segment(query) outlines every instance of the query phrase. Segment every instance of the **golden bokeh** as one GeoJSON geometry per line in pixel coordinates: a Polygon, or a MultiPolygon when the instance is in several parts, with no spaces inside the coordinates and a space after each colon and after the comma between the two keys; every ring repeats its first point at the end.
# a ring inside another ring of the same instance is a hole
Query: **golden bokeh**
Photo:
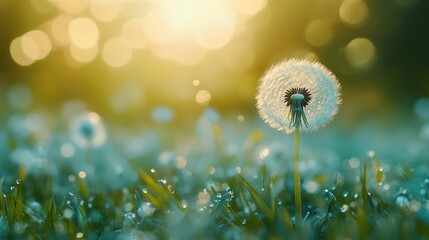
{"type": "Polygon", "coordinates": [[[131,60],[133,53],[132,49],[129,47],[123,39],[119,37],[116,37],[109,40],[105,43],[103,47],[102,54],[103,59],[106,64],[112,67],[120,67],[124,66],[131,60]]]}
{"type": "Polygon", "coordinates": [[[345,48],[345,52],[346,58],[351,65],[357,68],[362,68],[366,67],[372,63],[375,57],[376,53],[376,49],[374,45],[369,39],[363,38],[356,38],[349,42],[345,48]]]}
{"type": "Polygon", "coordinates": [[[332,31],[328,23],[324,21],[318,20],[314,20],[307,25],[305,32],[305,37],[307,42],[314,46],[319,47],[326,46],[324,45],[328,44],[332,37],[332,31]]]}
{"type": "Polygon", "coordinates": [[[143,27],[143,19],[139,17],[135,17],[127,21],[122,27],[121,32],[121,36],[131,48],[136,49],[140,49],[144,48],[148,45],[148,41],[146,38],[143,27]]]}
{"type": "Polygon", "coordinates": [[[80,17],[82,18],[77,18],[70,22],[68,28],[69,35],[72,42],[74,44],[78,47],[83,49],[87,49],[91,48],[97,44],[99,37],[99,31],[98,27],[94,21],[89,18],[85,17],[80,17]]]}
{"type": "Polygon", "coordinates": [[[211,98],[211,95],[209,91],[205,90],[201,90],[199,91],[198,91],[195,97],[197,104],[202,105],[206,105],[210,102],[211,98]]]}
{"type": "Polygon", "coordinates": [[[359,26],[364,23],[367,19],[369,15],[369,10],[367,5],[364,1],[360,0],[345,0],[341,5],[339,9],[339,14],[341,19],[346,25],[353,26],[359,26]]]}
{"type": "Polygon", "coordinates": [[[69,47],[70,54],[73,59],[80,63],[88,63],[92,61],[97,57],[99,50],[98,44],[95,45],[90,48],[85,48],[87,49],[80,48],[73,44],[72,43],[69,47]]]}
{"type": "Polygon", "coordinates": [[[95,18],[99,21],[104,22],[109,22],[115,20],[118,16],[121,10],[122,6],[120,2],[111,0],[92,0],[89,5],[89,9],[92,15],[95,18]]]}
{"type": "Polygon", "coordinates": [[[22,37],[18,37],[13,40],[12,41],[10,44],[10,53],[13,60],[18,64],[22,66],[27,66],[31,65],[34,61],[26,55],[22,46],[22,37]]]}

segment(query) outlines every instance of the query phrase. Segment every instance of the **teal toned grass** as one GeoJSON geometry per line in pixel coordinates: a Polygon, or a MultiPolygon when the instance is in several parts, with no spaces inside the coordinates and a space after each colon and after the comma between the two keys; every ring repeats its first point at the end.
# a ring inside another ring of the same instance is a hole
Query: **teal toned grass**
{"type": "MultiPolygon", "coordinates": [[[[207,191],[211,195],[210,202],[205,205],[198,204],[194,197],[176,191],[174,184],[170,185],[169,180],[161,181],[152,174],[135,167],[139,177],[138,181],[122,189],[102,191],[96,186],[89,185],[83,180],[76,182],[75,191],[65,195],[55,193],[55,186],[48,177],[35,181],[26,178],[24,168],[20,169],[16,176],[17,181],[9,187],[5,186],[4,177],[1,182],[0,217],[0,238],[5,239],[121,239],[136,238],[163,239],[176,235],[179,239],[192,238],[217,239],[246,238],[252,236],[261,238],[331,239],[346,238],[372,239],[425,238],[429,237],[429,215],[426,207],[428,201],[427,197],[413,200],[413,204],[401,206],[373,186],[376,181],[374,168],[365,163],[360,170],[359,182],[355,184],[336,178],[328,180],[320,192],[313,193],[303,192],[303,203],[305,215],[302,224],[302,231],[297,232],[293,227],[294,200],[293,195],[293,181],[286,176],[271,176],[266,167],[262,164],[256,177],[239,174],[214,182],[207,191]],[[145,203],[151,204],[155,210],[152,214],[141,214],[137,207],[145,203]],[[417,211],[414,203],[421,207],[417,211]],[[33,190],[45,188],[42,192],[33,190]],[[284,184],[284,188],[278,186],[284,184]]],[[[404,175],[386,176],[387,181],[397,178],[407,181],[415,177],[404,169],[404,175]]]]}

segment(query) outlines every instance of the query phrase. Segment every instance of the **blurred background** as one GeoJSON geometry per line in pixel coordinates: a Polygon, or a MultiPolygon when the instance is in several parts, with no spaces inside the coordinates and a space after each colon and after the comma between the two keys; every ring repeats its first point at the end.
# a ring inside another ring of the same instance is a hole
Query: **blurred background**
{"type": "Polygon", "coordinates": [[[344,103],[335,122],[346,129],[352,129],[368,121],[382,122],[381,126],[408,125],[417,113],[425,122],[429,116],[429,70],[428,66],[429,48],[429,2],[421,0],[384,0],[374,1],[352,0],[285,0],[279,1],[257,0],[18,0],[0,0],[0,13],[0,120],[6,122],[12,113],[29,111],[57,115],[79,107],[95,111],[109,121],[123,123],[153,121],[157,118],[172,118],[175,123],[185,122],[201,113],[208,106],[226,115],[257,118],[254,100],[259,77],[273,64],[285,58],[297,57],[320,61],[336,74],[342,84],[344,103]]]}

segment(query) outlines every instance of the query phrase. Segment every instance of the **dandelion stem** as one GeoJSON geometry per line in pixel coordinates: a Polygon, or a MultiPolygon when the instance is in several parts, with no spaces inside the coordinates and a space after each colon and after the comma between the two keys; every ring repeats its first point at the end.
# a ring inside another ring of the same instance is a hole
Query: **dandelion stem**
{"type": "Polygon", "coordinates": [[[300,130],[299,126],[295,127],[294,148],[294,184],[295,200],[296,222],[296,229],[299,229],[301,225],[302,220],[302,216],[301,195],[301,185],[300,181],[299,160],[299,138],[300,130]]]}

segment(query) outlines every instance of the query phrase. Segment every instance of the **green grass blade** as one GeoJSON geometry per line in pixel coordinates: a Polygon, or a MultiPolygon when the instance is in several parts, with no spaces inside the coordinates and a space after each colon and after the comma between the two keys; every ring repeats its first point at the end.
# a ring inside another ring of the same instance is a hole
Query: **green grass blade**
{"type": "Polygon", "coordinates": [[[256,191],[247,180],[245,180],[243,176],[239,175],[238,176],[239,178],[242,182],[251,195],[254,200],[256,204],[264,213],[270,220],[273,220],[274,218],[274,214],[273,212],[266,204],[256,191]]]}

